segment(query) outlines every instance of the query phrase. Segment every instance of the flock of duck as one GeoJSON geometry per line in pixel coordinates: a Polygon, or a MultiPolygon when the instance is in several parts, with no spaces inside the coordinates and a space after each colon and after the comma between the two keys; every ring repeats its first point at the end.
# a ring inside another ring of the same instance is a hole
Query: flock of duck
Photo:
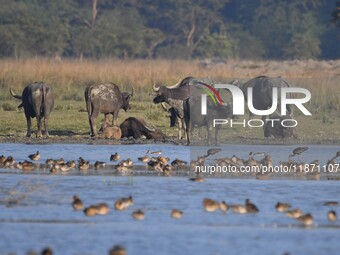
{"type": "MultiPolygon", "coordinates": [[[[203,206],[206,212],[212,212],[220,210],[224,213],[231,209],[234,213],[241,214],[258,213],[259,211],[258,207],[254,204],[247,198],[244,204],[229,205],[225,201],[219,202],[213,199],[205,198],[203,201],[203,206]]],[[[284,213],[287,217],[293,218],[307,226],[313,225],[314,221],[312,214],[308,213],[304,214],[299,208],[292,209],[291,204],[282,202],[278,202],[275,206],[276,211],[284,213]]],[[[337,215],[334,210],[330,210],[327,216],[329,221],[334,222],[337,220],[337,215]]],[[[329,201],[324,203],[325,206],[337,206],[340,204],[336,201],[329,201]]]]}
{"type": "MultiPolygon", "coordinates": [[[[83,211],[86,216],[91,217],[98,215],[106,215],[110,212],[110,208],[108,204],[106,203],[100,203],[92,205],[85,207],[85,206],[81,199],[76,195],[74,195],[73,198],[72,206],[74,210],[79,211],[83,211]]],[[[124,211],[126,210],[133,205],[134,205],[134,201],[131,195],[128,197],[124,197],[117,200],[114,204],[114,209],[118,211],[124,211]]],[[[133,211],[132,216],[134,219],[139,220],[144,220],[145,216],[145,213],[140,209],[133,211]]],[[[182,211],[177,209],[173,209],[170,214],[171,218],[177,219],[181,218],[183,216],[183,212],[182,211]]]]}
{"type": "MultiPolygon", "coordinates": [[[[74,160],[66,161],[62,158],[58,159],[46,159],[45,164],[41,164],[32,162],[32,161],[37,161],[41,159],[41,155],[39,151],[36,152],[27,156],[31,161],[26,160],[22,162],[16,162],[13,156],[0,156],[0,167],[12,168],[16,168],[21,170],[28,171],[41,168],[48,169],[51,173],[66,172],[70,170],[77,169],[84,171],[94,168],[96,170],[106,167],[106,162],[101,161],[97,161],[92,165],[89,160],[87,160],[82,157],[78,158],[77,162],[74,160]]],[[[170,157],[161,156],[162,151],[154,151],[148,150],[144,157],[138,157],[138,160],[143,163],[147,163],[147,165],[150,170],[154,170],[158,172],[163,173],[163,175],[170,175],[174,169],[179,169],[183,167],[187,166],[187,162],[176,158],[175,160],[170,161],[170,157]],[[154,156],[158,154],[160,156],[154,156]]],[[[134,165],[132,160],[129,158],[120,160],[121,156],[117,153],[110,155],[110,161],[118,162],[114,167],[114,169],[121,172],[126,171],[132,170],[134,165]]]]}
{"type": "MultiPolygon", "coordinates": [[[[46,159],[45,164],[31,162],[41,160],[41,153],[38,151],[27,156],[32,161],[25,160],[22,162],[16,162],[13,156],[0,156],[0,167],[15,168],[27,171],[44,168],[48,170],[52,173],[65,172],[76,169],[83,171],[91,169],[100,170],[107,166],[107,162],[96,161],[92,164],[87,160],[81,157],[76,160],[65,161],[63,158],[57,159],[46,159]]],[[[185,161],[177,158],[171,161],[170,158],[162,155],[162,151],[154,151],[148,150],[145,155],[137,158],[139,162],[146,163],[149,170],[153,170],[165,176],[171,176],[175,170],[185,170],[189,168],[197,175],[189,180],[202,183],[206,180],[201,176],[201,172],[194,170],[198,167],[202,167],[211,164],[211,160],[208,164],[206,160],[209,156],[214,155],[220,152],[221,148],[212,148],[207,150],[205,155],[198,156],[196,160],[191,160],[190,165],[185,161]]],[[[243,159],[236,156],[216,158],[214,160],[215,164],[224,167],[235,167],[235,170],[245,166],[259,170],[250,172],[258,179],[266,179],[274,173],[269,167],[273,167],[273,159],[271,155],[261,152],[250,152],[247,159],[243,159]],[[270,170],[265,172],[260,170],[265,166],[270,170]],[[258,160],[257,157],[263,157],[258,160]]],[[[325,166],[321,167],[319,161],[315,160],[309,163],[293,161],[292,158],[308,150],[308,147],[298,147],[292,151],[288,158],[288,161],[281,161],[279,166],[288,168],[290,173],[305,175],[314,179],[320,179],[320,172],[329,172],[328,169],[335,170],[330,172],[335,173],[340,172],[339,164],[335,161],[340,155],[340,151],[330,158],[325,166]]],[[[121,156],[116,152],[110,156],[110,161],[118,163],[111,166],[118,172],[124,172],[133,170],[134,164],[131,158],[124,159],[120,160],[121,156]]],[[[243,172],[238,171],[234,174],[239,174],[243,172]]]]}
{"type": "MultiPolygon", "coordinates": [[[[236,204],[229,204],[224,201],[219,201],[209,198],[204,198],[202,202],[203,210],[207,212],[215,212],[219,211],[226,215],[230,211],[236,214],[256,214],[260,212],[259,208],[247,198],[244,203],[236,204]]],[[[163,156],[161,151],[154,151],[148,150],[144,156],[138,157],[139,161],[147,164],[149,168],[161,172],[165,175],[171,175],[172,169],[188,166],[187,162],[177,159],[170,161],[170,158],[163,156]]],[[[269,166],[273,164],[273,160],[271,156],[265,153],[255,153],[251,152],[246,160],[236,157],[235,155],[230,158],[218,158],[214,160],[221,165],[227,165],[228,164],[236,166],[247,165],[265,165],[269,166]],[[255,160],[258,156],[264,157],[261,160],[255,160]]],[[[48,159],[45,161],[46,167],[52,173],[69,171],[71,169],[88,170],[93,165],[87,160],[79,156],[78,162],[72,160],[67,162],[63,159],[48,159]]],[[[72,204],[73,210],[82,212],[88,217],[94,217],[98,215],[108,215],[111,210],[110,205],[104,202],[90,205],[86,205],[78,195],[74,195],[72,204]]],[[[293,208],[291,204],[280,201],[276,203],[275,210],[289,217],[294,219],[305,226],[310,226],[314,224],[314,219],[312,213],[305,213],[299,208],[293,208]]],[[[28,155],[30,161],[16,162],[12,156],[0,156],[0,166],[21,169],[26,171],[35,169],[37,165],[33,161],[39,161],[42,155],[38,152],[28,155]]],[[[130,158],[121,160],[121,156],[117,153],[110,155],[110,161],[119,162],[113,167],[119,171],[124,171],[132,169],[134,163],[130,158]]],[[[134,205],[134,200],[132,196],[127,196],[116,200],[113,205],[114,210],[121,211],[126,211],[134,205]]],[[[198,156],[196,160],[191,161],[190,166],[192,167],[205,165],[207,158],[220,152],[220,148],[211,148],[202,156],[198,156]]],[[[288,164],[300,165],[304,167],[304,163],[296,163],[290,159],[308,150],[308,147],[298,147],[290,154],[287,162],[281,162],[281,165],[288,164]]],[[[132,210],[131,216],[134,220],[145,220],[146,214],[142,209],[132,210]]],[[[126,249],[121,246],[114,246],[109,252],[110,255],[127,255],[126,249]]],[[[169,213],[169,216],[174,219],[179,219],[184,216],[184,212],[174,207],[169,213]]],[[[327,217],[330,222],[337,222],[337,214],[335,210],[328,210],[327,217]]],[[[106,162],[96,161],[93,166],[97,170],[104,167],[106,162]]],[[[336,164],[335,161],[340,155],[339,150],[326,164],[336,164]]],[[[198,182],[205,182],[204,178],[197,174],[195,178],[190,178],[191,181],[198,182]]],[[[325,206],[338,206],[340,202],[334,201],[329,201],[324,203],[325,206]]],[[[41,254],[48,255],[53,253],[50,248],[45,248],[41,254]]],[[[302,172],[302,168],[298,168],[302,172]]]]}
{"type": "MultiPolygon", "coordinates": [[[[219,202],[219,201],[209,198],[204,198],[202,202],[203,210],[208,213],[220,211],[224,214],[227,214],[229,210],[236,214],[256,214],[260,212],[259,208],[247,198],[243,204],[229,204],[224,201],[219,202]]],[[[314,223],[314,219],[311,213],[303,213],[301,209],[297,208],[293,208],[291,204],[282,202],[277,202],[275,206],[276,211],[296,220],[298,222],[305,226],[312,226],[314,223]]],[[[75,194],[73,198],[72,206],[75,211],[83,211],[86,216],[91,217],[98,215],[107,215],[110,211],[110,206],[106,203],[99,203],[85,207],[84,202],[75,194]]],[[[134,205],[134,200],[131,195],[127,197],[123,197],[115,201],[113,207],[116,211],[125,211],[134,205]]],[[[145,220],[145,211],[138,209],[133,211],[131,215],[134,220],[145,220]]],[[[175,219],[183,218],[184,212],[174,207],[171,211],[169,216],[175,219]]],[[[115,246],[110,252],[111,255],[126,255],[126,250],[120,246],[115,246]]],[[[329,221],[333,223],[337,221],[337,215],[335,210],[330,210],[327,215],[329,221]]],[[[324,206],[332,207],[333,206],[339,206],[339,202],[335,201],[329,201],[324,203],[324,206]]]]}
{"type": "MultiPolygon", "coordinates": [[[[273,159],[271,155],[263,152],[250,152],[248,159],[243,159],[236,156],[218,158],[214,159],[214,162],[221,167],[233,167],[238,170],[242,167],[248,167],[254,171],[237,171],[233,173],[237,175],[244,173],[252,173],[258,179],[266,179],[274,173],[273,168],[273,159]],[[266,171],[261,171],[262,167],[266,167],[266,171]],[[264,157],[260,159],[256,159],[256,157],[264,157]]],[[[335,173],[340,172],[339,164],[335,161],[340,155],[340,151],[339,151],[327,161],[326,166],[320,166],[319,160],[314,160],[309,163],[294,161],[291,159],[294,157],[301,154],[309,149],[308,147],[296,147],[288,157],[288,161],[281,161],[279,166],[289,170],[288,173],[293,173],[299,175],[305,175],[313,179],[320,179],[320,173],[330,172],[335,173]]],[[[206,155],[198,156],[196,160],[191,160],[191,169],[195,169],[198,167],[204,167],[206,164],[206,158],[221,151],[221,149],[214,148],[208,150],[206,155]]],[[[200,172],[196,172],[197,176],[196,178],[192,178],[191,180],[199,182],[203,182],[205,180],[200,176],[200,172]]]]}

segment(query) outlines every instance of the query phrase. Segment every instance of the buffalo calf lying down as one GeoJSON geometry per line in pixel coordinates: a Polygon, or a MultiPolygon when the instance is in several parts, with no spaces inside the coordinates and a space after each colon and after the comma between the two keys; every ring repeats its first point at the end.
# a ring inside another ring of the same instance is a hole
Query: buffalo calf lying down
{"type": "Polygon", "coordinates": [[[37,121],[37,137],[42,136],[41,127],[41,123],[44,119],[45,134],[49,137],[48,126],[48,122],[49,116],[53,108],[54,104],[54,95],[51,86],[46,84],[42,82],[35,82],[27,86],[24,89],[21,96],[14,93],[12,89],[9,90],[12,96],[22,101],[18,108],[24,107],[25,116],[27,123],[27,132],[26,136],[29,137],[31,136],[31,119],[36,117],[37,121]]]}
{"type": "Polygon", "coordinates": [[[121,123],[120,127],[122,134],[121,138],[128,137],[132,137],[136,139],[140,138],[143,136],[147,138],[145,139],[166,139],[166,135],[160,131],[158,130],[152,129],[146,126],[146,124],[144,120],[135,118],[134,117],[130,117],[121,123]]]}
{"type": "Polygon", "coordinates": [[[109,123],[108,122],[104,122],[101,127],[99,131],[100,132],[102,137],[106,139],[120,139],[122,135],[121,129],[117,126],[113,126],[109,123]]]}
{"type": "Polygon", "coordinates": [[[284,138],[298,138],[297,132],[295,127],[285,127],[281,125],[281,121],[288,118],[282,115],[281,117],[275,116],[270,117],[273,119],[280,119],[280,121],[275,121],[273,126],[271,122],[267,122],[264,126],[264,135],[265,137],[284,138]]]}

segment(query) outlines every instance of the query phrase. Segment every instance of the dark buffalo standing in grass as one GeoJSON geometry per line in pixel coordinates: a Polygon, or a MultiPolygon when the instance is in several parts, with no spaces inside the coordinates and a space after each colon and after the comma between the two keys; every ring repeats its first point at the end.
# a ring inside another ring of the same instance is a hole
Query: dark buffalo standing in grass
{"type": "MultiPolygon", "coordinates": [[[[191,134],[194,127],[206,127],[208,132],[207,144],[210,144],[211,140],[211,132],[213,128],[213,119],[224,119],[232,117],[232,107],[226,104],[222,105],[216,105],[210,100],[208,100],[207,115],[201,115],[201,95],[204,87],[202,83],[210,85],[215,83],[212,79],[208,78],[187,77],[180,82],[180,83],[170,87],[162,86],[156,87],[154,84],[153,88],[155,95],[153,101],[155,104],[165,102],[174,107],[177,112],[178,117],[184,119],[185,134],[187,139],[187,145],[190,145],[191,134]],[[177,100],[181,100],[182,104],[178,108],[178,102],[172,103],[177,100]],[[198,86],[191,86],[196,85],[198,86]]],[[[221,126],[216,126],[215,131],[215,143],[217,144],[218,131],[221,126]]]]}
{"type": "Polygon", "coordinates": [[[126,111],[131,108],[129,103],[130,99],[133,95],[133,93],[121,92],[118,86],[112,83],[108,83],[106,84],[97,84],[88,86],[85,91],[85,98],[86,104],[91,130],[91,136],[96,136],[96,120],[100,112],[105,114],[105,122],[109,122],[109,114],[113,114],[112,126],[116,125],[116,122],[120,108],[126,111]]]}
{"type": "Polygon", "coordinates": [[[38,130],[37,133],[37,137],[42,137],[41,126],[41,121],[44,117],[44,122],[45,132],[46,136],[49,136],[48,129],[48,119],[54,105],[54,97],[52,89],[50,85],[45,84],[42,82],[36,82],[32,84],[25,87],[23,91],[21,96],[15,94],[11,88],[10,91],[11,95],[16,98],[22,100],[22,103],[17,107],[20,108],[23,106],[27,122],[27,132],[26,136],[29,137],[31,136],[31,118],[37,117],[37,126],[38,130]]]}
{"type": "Polygon", "coordinates": [[[164,110],[169,113],[170,121],[170,128],[177,124],[178,132],[178,138],[181,139],[183,138],[182,133],[182,129],[186,140],[187,138],[185,131],[185,125],[183,107],[183,100],[187,100],[195,88],[189,86],[202,82],[208,84],[215,83],[212,79],[208,78],[192,77],[187,77],[180,81],[176,84],[171,86],[166,86],[162,85],[157,88],[154,83],[153,88],[155,95],[153,102],[157,104],[161,103],[164,110]],[[166,106],[167,103],[170,107],[166,106]]]}
{"type": "Polygon", "coordinates": [[[213,125],[214,119],[221,119],[234,118],[232,111],[232,106],[224,103],[223,105],[217,104],[215,105],[211,100],[207,100],[207,114],[202,116],[201,111],[201,95],[193,94],[190,98],[184,101],[184,118],[186,126],[187,145],[190,145],[191,141],[191,134],[194,127],[207,127],[207,137],[206,144],[209,145],[211,144],[211,131],[215,128],[215,137],[214,141],[217,146],[218,143],[218,132],[221,126],[222,125],[217,125],[214,128],[213,125]]]}
{"type": "Polygon", "coordinates": [[[161,132],[162,131],[152,129],[146,126],[146,122],[143,120],[132,117],[130,117],[121,123],[120,127],[122,134],[122,138],[127,137],[132,137],[136,139],[138,139],[144,136],[148,139],[165,139],[166,135],[161,132]]]}
{"type": "MultiPolygon", "coordinates": [[[[248,88],[253,88],[253,105],[255,109],[260,110],[265,110],[269,109],[272,105],[273,99],[273,87],[277,87],[280,96],[280,89],[284,87],[290,87],[289,83],[281,77],[275,77],[259,76],[249,80],[245,82],[240,81],[236,81],[232,82],[234,84],[240,87],[245,97],[245,100],[249,100],[247,97],[247,92],[248,88]]],[[[287,114],[291,116],[293,114],[291,106],[287,104],[287,114]]],[[[280,97],[278,100],[278,109],[280,109],[280,97]]],[[[287,99],[291,97],[291,95],[287,95],[287,99]]]]}

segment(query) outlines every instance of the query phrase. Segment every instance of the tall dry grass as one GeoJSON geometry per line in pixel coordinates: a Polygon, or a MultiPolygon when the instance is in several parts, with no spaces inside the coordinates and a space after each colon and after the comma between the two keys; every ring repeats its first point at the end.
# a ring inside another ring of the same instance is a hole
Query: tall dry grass
{"type": "Polygon", "coordinates": [[[309,105],[326,110],[340,110],[340,61],[249,61],[231,60],[226,63],[211,63],[198,61],[172,60],[114,60],[110,59],[102,60],[88,60],[80,61],[76,59],[66,59],[58,62],[53,59],[37,58],[24,60],[6,59],[0,60],[0,100],[10,100],[9,87],[13,87],[20,93],[25,84],[35,81],[43,81],[53,85],[57,100],[83,100],[83,93],[85,86],[92,82],[113,82],[119,85],[124,90],[130,90],[133,86],[137,95],[133,100],[138,101],[150,100],[149,94],[153,82],[168,84],[177,83],[179,79],[187,76],[210,77],[216,80],[228,82],[234,79],[248,79],[259,75],[276,76],[281,76],[291,82],[293,86],[300,86],[309,89],[312,93],[312,100],[309,105]]]}

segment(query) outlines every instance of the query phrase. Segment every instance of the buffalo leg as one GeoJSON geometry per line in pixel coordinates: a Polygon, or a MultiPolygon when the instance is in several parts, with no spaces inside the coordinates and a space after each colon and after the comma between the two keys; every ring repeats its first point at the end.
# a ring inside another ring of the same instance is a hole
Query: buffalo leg
{"type": "Polygon", "coordinates": [[[37,129],[37,133],[36,137],[41,137],[42,136],[41,127],[41,119],[42,119],[40,115],[36,117],[37,119],[37,127],[38,131],[37,129]]]}
{"type": "Polygon", "coordinates": [[[113,117],[112,124],[113,126],[117,125],[118,111],[116,111],[113,113],[113,117]]]}
{"type": "Polygon", "coordinates": [[[182,130],[184,135],[184,139],[187,139],[186,126],[186,125],[183,119],[181,120],[182,124],[182,130]]]}
{"type": "Polygon", "coordinates": [[[212,129],[210,125],[207,125],[207,145],[210,145],[211,139],[211,131],[212,129]]]}
{"type": "Polygon", "coordinates": [[[96,134],[96,118],[92,115],[93,116],[89,116],[89,121],[91,129],[91,135],[93,138],[96,134]]]}
{"type": "Polygon", "coordinates": [[[191,127],[191,123],[188,123],[185,128],[186,135],[187,139],[187,145],[189,146],[190,145],[191,133],[190,134],[191,127]]]}
{"type": "Polygon", "coordinates": [[[104,117],[104,122],[108,123],[109,125],[109,115],[110,114],[106,113],[104,115],[105,119],[104,117]]]}
{"type": "Polygon", "coordinates": [[[182,120],[178,118],[178,139],[182,139],[182,131],[183,129],[182,120]]]}
{"type": "Polygon", "coordinates": [[[218,141],[217,143],[218,139],[218,129],[219,128],[215,127],[215,143],[216,147],[218,144],[218,141]]]}
{"type": "Polygon", "coordinates": [[[30,137],[31,135],[31,119],[29,114],[27,113],[25,113],[27,124],[27,130],[26,137],[30,137]]]}
{"type": "Polygon", "coordinates": [[[92,137],[96,136],[96,120],[99,114],[100,109],[94,108],[90,116],[89,115],[89,120],[91,128],[91,135],[92,137]]]}
{"type": "Polygon", "coordinates": [[[44,119],[44,123],[45,133],[46,137],[49,137],[48,126],[48,117],[47,115],[44,119]]]}

